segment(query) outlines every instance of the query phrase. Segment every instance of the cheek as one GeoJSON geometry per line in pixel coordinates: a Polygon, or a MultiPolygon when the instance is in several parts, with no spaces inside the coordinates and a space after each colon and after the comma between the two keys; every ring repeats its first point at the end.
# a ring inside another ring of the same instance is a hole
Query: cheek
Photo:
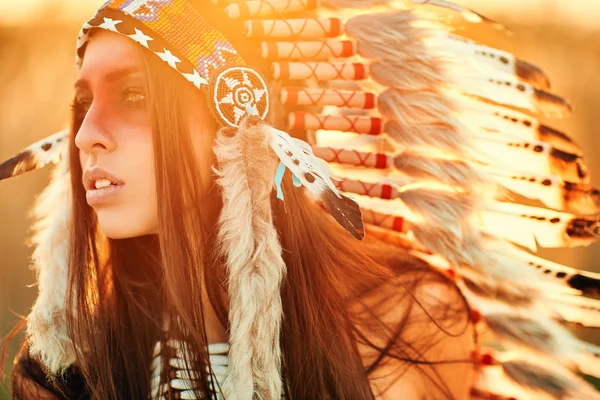
{"type": "Polygon", "coordinates": [[[82,169],[87,165],[88,155],[82,151],[80,150],[78,150],[80,164],[82,167],[82,169]]]}
{"type": "Polygon", "coordinates": [[[115,135],[119,145],[112,157],[116,174],[126,183],[119,201],[110,207],[98,208],[97,211],[100,227],[107,236],[116,239],[134,237],[158,233],[158,220],[156,186],[152,133],[144,129],[132,129],[119,136],[115,135]]]}
{"type": "Polygon", "coordinates": [[[127,151],[120,155],[125,158],[125,174],[128,184],[127,198],[124,217],[130,220],[131,225],[137,225],[140,230],[140,234],[154,233],[157,228],[158,220],[157,209],[156,176],[154,162],[154,154],[152,136],[151,132],[130,132],[127,141],[127,151]]]}

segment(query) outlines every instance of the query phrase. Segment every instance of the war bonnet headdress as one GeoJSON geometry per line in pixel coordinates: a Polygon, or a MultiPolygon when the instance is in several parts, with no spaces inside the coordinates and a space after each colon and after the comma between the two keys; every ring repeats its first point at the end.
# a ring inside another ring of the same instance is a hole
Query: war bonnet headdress
{"type": "MultiPolygon", "coordinates": [[[[155,54],[190,83],[207,94],[209,108],[224,128],[216,139],[217,173],[224,200],[218,234],[228,265],[231,327],[229,372],[224,389],[227,398],[251,398],[254,392],[265,398],[281,398],[279,331],[282,311],[279,290],[285,267],[271,213],[270,196],[274,189],[283,200],[280,184],[288,168],[296,186],[304,186],[354,238],[364,237],[363,217],[369,233],[427,260],[432,266],[452,275],[474,309],[473,318],[489,341],[503,343],[496,352],[480,349],[473,357],[484,368],[472,393],[479,398],[504,398],[497,393],[526,397],[541,390],[557,398],[591,398],[598,395],[576,373],[600,375],[599,349],[572,336],[565,327],[568,322],[600,327],[599,276],[546,261],[526,250],[590,244],[598,237],[599,192],[590,186],[581,149],[569,136],[538,121],[536,113],[560,117],[571,111],[567,102],[551,93],[549,81],[540,69],[509,54],[457,35],[440,21],[393,0],[249,0],[245,1],[113,0],[103,5],[94,17],[84,25],[78,40],[78,63],[84,55],[90,32],[102,28],[128,37],[155,54]],[[543,202],[546,208],[511,203],[507,192],[543,202]],[[286,131],[308,138],[309,144],[289,136],[286,131]]],[[[28,319],[29,348],[55,373],[74,362],[73,346],[67,334],[64,306],[70,192],[68,166],[64,160],[39,202],[35,260],[41,292],[28,319]]],[[[65,158],[65,131],[34,144],[0,166],[0,180],[65,158]]],[[[457,11],[468,21],[485,23],[504,30],[503,26],[463,7],[443,0],[412,0],[457,11]]]]}

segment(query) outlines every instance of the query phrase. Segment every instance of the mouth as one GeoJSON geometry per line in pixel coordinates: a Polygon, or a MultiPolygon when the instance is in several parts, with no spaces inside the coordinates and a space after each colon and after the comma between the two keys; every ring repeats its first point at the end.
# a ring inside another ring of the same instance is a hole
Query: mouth
{"type": "Polygon", "coordinates": [[[107,202],[112,199],[121,191],[124,186],[124,182],[110,174],[106,171],[97,167],[93,167],[93,168],[85,170],[83,178],[84,186],[86,190],[86,200],[90,206],[102,204],[107,202]]]}

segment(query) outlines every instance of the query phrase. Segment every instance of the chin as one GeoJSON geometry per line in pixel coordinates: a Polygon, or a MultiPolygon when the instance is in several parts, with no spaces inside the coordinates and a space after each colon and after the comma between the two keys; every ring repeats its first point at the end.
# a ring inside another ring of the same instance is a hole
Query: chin
{"type": "Polygon", "coordinates": [[[150,224],[151,220],[148,218],[138,218],[130,213],[120,213],[110,212],[107,210],[97,210],[98,223],[98,227],[105,236],[111,239],[124,239],[142,236],[157,233],[157,228],[155,224],[150,224]]]}

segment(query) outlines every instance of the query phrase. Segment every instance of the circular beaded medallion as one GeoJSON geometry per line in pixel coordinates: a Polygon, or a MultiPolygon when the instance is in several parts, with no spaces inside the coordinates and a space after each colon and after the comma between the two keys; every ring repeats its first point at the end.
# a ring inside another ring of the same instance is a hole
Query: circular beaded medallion
{"type": "Polygon", "coordinates": [[[269,108],[269,95],[266,83],[259,73],[251,68],[238,66],[217,70],[214,75],[209,81],[209,93],[215,116],[223,123],[228,126],[237,127],[242,118],[248,114],[256,115],[262,119],[266,118],[269,108]]]}

